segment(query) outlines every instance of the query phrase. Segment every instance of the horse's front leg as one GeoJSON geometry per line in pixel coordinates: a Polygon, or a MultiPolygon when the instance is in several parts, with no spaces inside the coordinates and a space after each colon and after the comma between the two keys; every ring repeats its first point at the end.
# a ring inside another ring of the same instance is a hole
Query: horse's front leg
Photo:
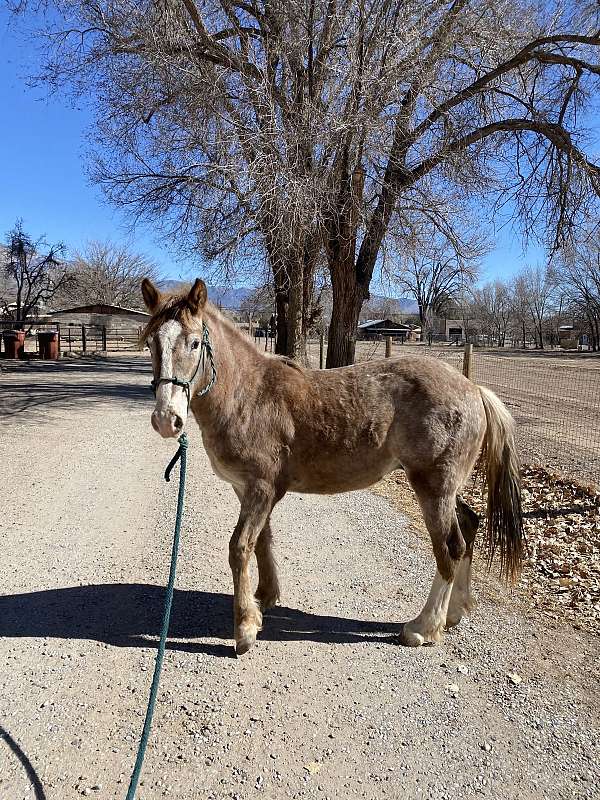
{"type": "Polygon", "coordinates": [[[262,625],[262,615],[251,588],[249,569],[250,559],[255,549],[257,539],[267,520],[271,511],[274,499],[274,490],[267,482],[261,481],[247,486],[241,498],[240,516],[229,544],[229,561],[232,572],[234,591],[234,634],[236,654],[241,655],[247,652],[256,640],[256,636],[262,625]]]}

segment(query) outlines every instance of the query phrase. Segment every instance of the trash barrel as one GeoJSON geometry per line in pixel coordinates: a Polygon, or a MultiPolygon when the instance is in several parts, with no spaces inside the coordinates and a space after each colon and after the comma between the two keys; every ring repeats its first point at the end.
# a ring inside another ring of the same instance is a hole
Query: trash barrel
{"type": "Polygon", "coordinates": [[[14,359],[23,358],[24,352],[25,331],[17,330],[7,330],[3,332],[2,337],[4,341],[5,357],[14,359]]]}
{"type": "Polygon", "coordinates": [[[37,335],[38,337],[40,358],[44,360],[56,360],[59,358],[58,343],[58,331],[39,331],[37,335]]]}

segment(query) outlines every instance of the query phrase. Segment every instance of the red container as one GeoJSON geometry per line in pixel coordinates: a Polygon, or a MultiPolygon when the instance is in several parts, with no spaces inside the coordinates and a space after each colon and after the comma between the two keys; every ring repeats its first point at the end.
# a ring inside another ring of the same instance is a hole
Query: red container
{"type": "Polygon", "coordinates": [[[17,330],[7,330],[3,332],[2,337],[4,341],[5,357],[15,359],[24,357],[24,351],[25,331],[17,330]]]}
{"type": "Polygon", "coordinates": [[[41,331],[37,333],[38,339],[40,358],[44,360],[56,360],[59,358],[58,343],[58,331],[41,331]]]}

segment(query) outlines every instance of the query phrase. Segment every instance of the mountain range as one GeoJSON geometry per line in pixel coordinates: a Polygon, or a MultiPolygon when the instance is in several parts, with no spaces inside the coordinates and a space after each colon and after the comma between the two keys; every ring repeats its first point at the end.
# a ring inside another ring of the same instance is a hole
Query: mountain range
{"type": "MultiPolygon", "coordinates": [[[[207,284],[208,295],[209,299],[213,304],[225,309],[238,310],[246,299],[253,293],[254,287],[230,287],[207,284]]],[[[408,298],[390,298],[380,295],[372,294],[368,304],[375,314],[378,306],[384,309],[387,305],[391,308],[384,313],[407,314],[417,313],[417,307],[414,301],[408,298]]],[[[176,290],[184,283],[181,281],[169,280],[161,283],[161,288],[172,291],[176,290]]]]}

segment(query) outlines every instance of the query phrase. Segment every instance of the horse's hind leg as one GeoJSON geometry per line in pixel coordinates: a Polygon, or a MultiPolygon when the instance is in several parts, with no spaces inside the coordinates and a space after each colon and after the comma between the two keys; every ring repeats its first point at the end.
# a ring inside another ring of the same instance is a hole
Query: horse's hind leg
{"type": "Polygon", "coordinates": [[[262,611],[276,605],[280,597],[280,591],[275,560],[273,556],[272,545],[273,538],[269,518],[263,528],[257,540],[255,551],[257,560],[259,577],[258,585],[255,597],[259,604],[262,611]]]}
{"type": "Polygon", "coordinates": [[[416,618],[405,624],[401,638],[404,644],[415,646],[439,641],[446,623],[446,618],[456,571],[466,550],[466,546],[459,525],[455,508],[455,492],[439,493],[439,486],[443,485],[443,481],[436,482],[433,476],[421,476],[413,471],[407,472],[408,478],[418,498],[432,542],[437,569],[428,598],[422,610],[416,618]]]}
{"type": "Polygon", "coordinates": [[[456,505],[456,510],[460,528],[466,544],[466,551],[456,570],[455,578],[448,608],[446,627],[451,628],[458,624],[464,615],[468,615],[473,609],[475,604],[471,594],[471,580],[473,549],[479,521],[479,517],[463,499],[457,496],[456,505]]]}

